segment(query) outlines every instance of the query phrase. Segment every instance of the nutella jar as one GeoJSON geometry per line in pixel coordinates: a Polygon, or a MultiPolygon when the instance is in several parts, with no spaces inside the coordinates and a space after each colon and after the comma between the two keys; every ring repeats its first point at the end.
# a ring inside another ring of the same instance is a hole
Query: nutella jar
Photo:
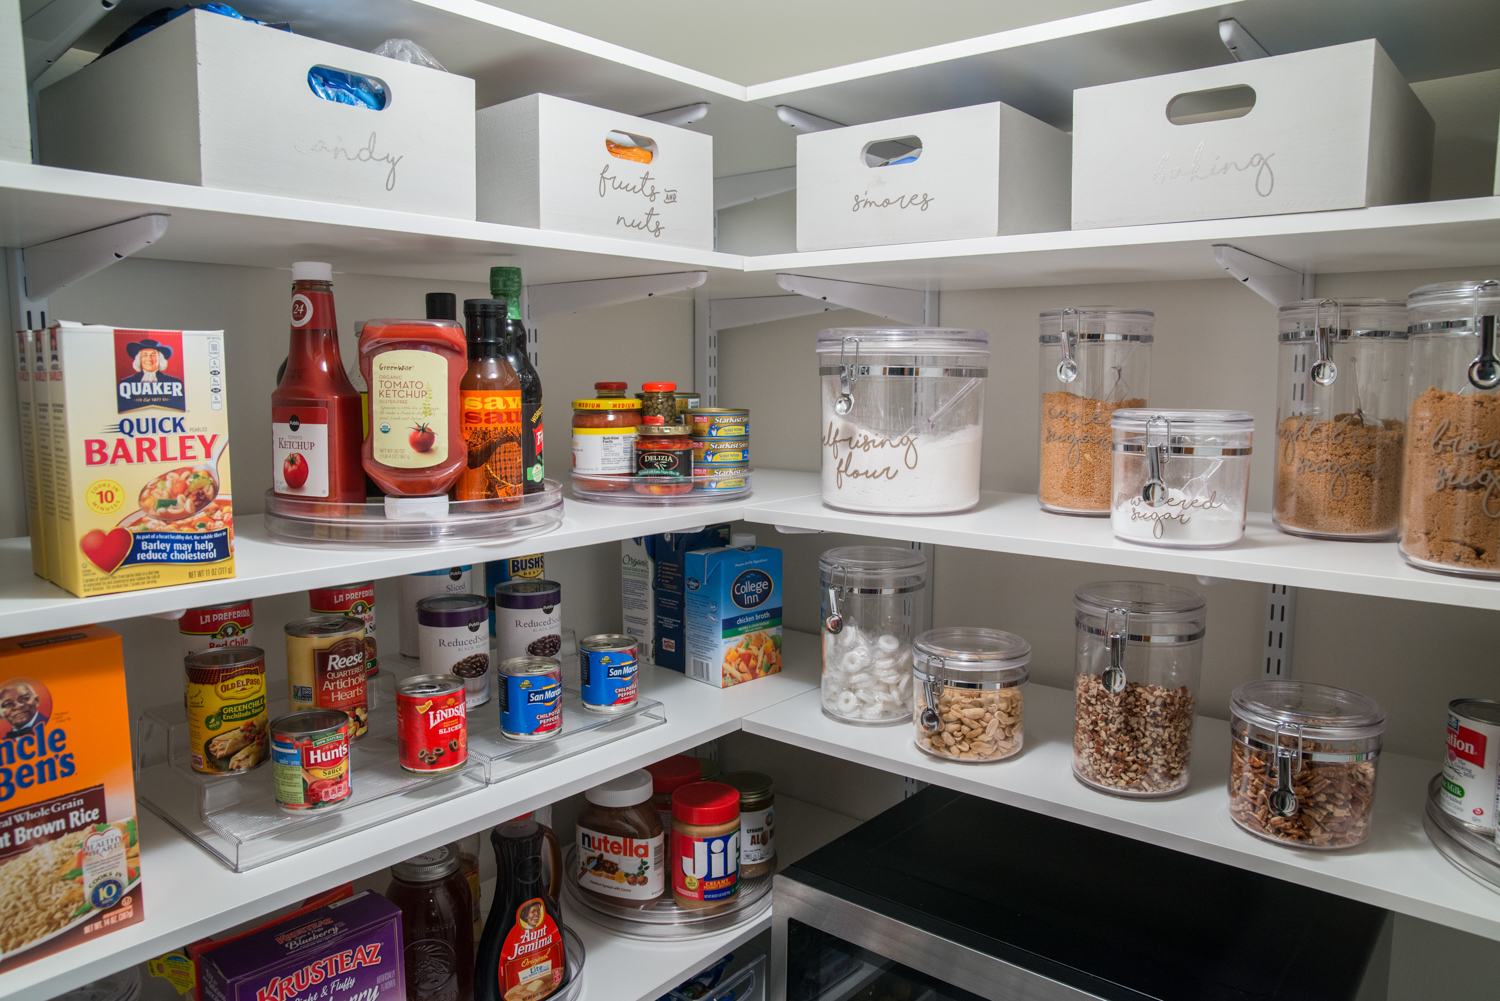
{"type": "Polygon", "coordinates": [[[652,801],[659,816],[664,831],[670,832],[672,820],[672,793],[681,786],[710,778],[705,772],[700,759],[686,755],[678,754],[646,766],[646,770],[653,778],[653,794],[652,801]]]}
{"type": "Polygon", "coordinates": [[[652,801],[653,785],[651,773],[640,769],[585,791],[587,806],[576,822],[577,884],[582,891],[616,905],[646,908],[660,901],[665,889],[664,868],[665,839],[662,825],[652,801]]]}

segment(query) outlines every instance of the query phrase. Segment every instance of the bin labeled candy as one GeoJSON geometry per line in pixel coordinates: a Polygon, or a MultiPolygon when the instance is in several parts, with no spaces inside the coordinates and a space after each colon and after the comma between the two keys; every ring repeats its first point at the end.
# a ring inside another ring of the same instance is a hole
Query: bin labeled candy
{"type": "Polygon", "coordinates": [[[914,738],[918,748],[928,754],[965,761],[997,761],[1018,753],[1022,746],[1023,689],[1027,681],[1031,649],[1027,641],[1011,633],[985,628],[960,627],[929,630],[917,637],[914,644],[915,716],[914,738]]]}

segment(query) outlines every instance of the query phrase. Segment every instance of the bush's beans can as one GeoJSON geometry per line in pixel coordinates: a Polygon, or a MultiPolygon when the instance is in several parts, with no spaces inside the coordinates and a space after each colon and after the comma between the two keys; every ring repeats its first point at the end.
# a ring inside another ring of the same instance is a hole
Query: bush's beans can
{"type": "Polygon", "coordinates": [[[585,709],[602,713],[618,713],[626,711],[635,705],[638,697],[638,645],[632,637],[622,634],[601,634],[585,638],[579,645],[579,655],[582,701],[585,709]]]}
{"type": "Polygon", "coordinates": [[[187,709],[191,747],[190,762],[195,771],[210,774],[245,771],[258,766],[267,756],[267,695],[264,654],[260,648],[248,646],[199,651],[185,658],[187,709]]]}
{"type": "Polygon", "coordinates": [[[472,708],[490,701],[490,638],[487,631],[488,601],[484,596],[473,594],[445,594],[425,598],[417,604],[421,671],[425,674],[454,676],[464,684],[468,706],[472,708]]]}
{"type": "Polygon", "coordinates": [[[348,802],[352,794],[350,763],[351,719],[345,712],[329,709],[313,709],[291,713],[271,723],[271,739],[274,789],[277,802],[284,811],[294,813],[337,808],[348,802]]]}
{"type": "Polygon", "coordinates": [[[373,580],[359,583],[327,588],[308,590],[310,611],[314,615],[343,615],[358,618],[365,624],[364,643],[366,650],[365,668],[367,675],[376,675],[379,669],[376,639],[375,590],[373,580]]]}
{"type": "Polygon", "coordinates": [[[497,656],[500,661],[522,656],[555,657],[561,649],[561,624],[560,583],[544,580],[514,580],[497,586],[494,594],[497,656]]]}
{"type": "Polygon", "coordinates": [[[728,408],[695,408],[687,411],[687,422],[693,429],[692,435],[693,439],[748,438],[748,410],[728,408]]]}
{"type": "Polygon", "coordinates": [[[369,709],[367,678],[365,671],[365,624],[360,619],[348,616],[328,615],[296,620],[285,625],[289,703],[294,710],[317,708],[341,710],[351,717],[351,736],[358,738],[364,735],[368,726],[369,709]]]}
{"type": "Polygon", "coordinates": [[[496,636],[496,622],[493,601],[494,592],[499,585],[515,580],[539,580],[545,578],[545,561],[544,554],[529,555],[487,562],[485,566],[485,595],[491,599],[489,618],[490,627],[489,632],[492,637],[496,636]]]}
{"type": "Polygon", "coordinates": [[[413,659],[420,658],[419,634],[416,607],[418,602],[425,598],[445,594],[466,594],[472,591],[471,566],[465,565],[402,576],[398,581],[399,606],[398,611],[398,629],[399,651],[402,656],[413,659]]]}
{"type": "Polygon", "coordinates": [[[1440,783],[1439,803],[1445,812],[1475,829],[1496,832],[1497,789],[1500,785],[1500,702],[1476,699],[1461,699],[1450,702],[1447,720],[1447,747],[1440,783]]]}
{"type": "Polygon", "coordinates": [[[253,645],[253,603],[248,599],[243,601],[188,609],[178,621],[184,657],[204,650],[253,645]]]}
{"type": "Polygon", "coordinates": [[[561,685],[561,668],[559,662],[549,657],[523,656],[501,661],[497,674],[500,697],[500,716],[502,736],[517,741],[541,741],[558,737],[562,728],[561,685]]]}
{"type": "Polygon", "coordinates": [[[398,736],[398,759],[402,768],[412,772],[434,775],[447,774],[461,769],[467,763],[467,708],[463,680],[454,676],[423,674],[409,677],[396,683],[396,709],[398,736]]]}

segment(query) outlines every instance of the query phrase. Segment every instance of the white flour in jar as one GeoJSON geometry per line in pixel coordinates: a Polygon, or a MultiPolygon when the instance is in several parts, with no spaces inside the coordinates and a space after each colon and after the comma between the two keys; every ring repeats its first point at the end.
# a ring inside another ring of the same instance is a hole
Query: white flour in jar
{"type": "Polygon", "coordinates": [[[828,421],[822,440],[822,496],[825,503],[843,509],[876,513],[945,513],[965,510],[979,503],[982,427],[974,424],[948,434],[911,434],[892,437],[850,421],[834,418],[828,421]]]}

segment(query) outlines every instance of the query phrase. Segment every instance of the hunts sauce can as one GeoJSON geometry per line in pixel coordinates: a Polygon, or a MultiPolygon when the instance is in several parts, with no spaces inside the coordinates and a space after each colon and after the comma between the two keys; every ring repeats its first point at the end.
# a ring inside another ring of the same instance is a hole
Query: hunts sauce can
{"type": "Polygon", "coordinates": [[[253,603],[248,599],[243,601],[188,609],[178,621],[184,657],[204,650],[231,647],[249,646],[253,644],[253,603]]]}
{"type": "Polygon", "coordinates": [[[352,795],[350,764],[351,719],[345,712],[329,709],[313,709],[290,713],[271,723],[271,741],[275,797],[280,808],[290,813],[334,809],[346,803],[352,795]]]}
{"type": "Polygon", "coordinates": [[[375,589],[373,580],[354,584],[309,590],[309,603],[311,615],[345,615],[360,619],[366,626],[363,640],[366,650],[365,668],[367,675],[375,675],[379,668],[376,640],[375,589]]]}
{"type": "Polygon", "coordinates": [[[585,638],[579,645],[580,674],[583,706],[587,710],[600,713],[618,713],[626,711],[636,704],[638,695],[638,645],[631,636],[620,634],[602,634],[585,638]]]}
{"type": "Polygon", "coordinates": [[[1496,832],[1497,787],[1500,783],[1500,702],[1476,699],[1460,699],[1450,702],[1447,718],[1447,747],[1440,780],[1439,804],[1447,814],[1475,829],[1496,832]]]}
{"type": "Polygon", "coordinates": [[[368,728],[369,708],[365,667],[365,624],[359,619],[347,616],[325,615],[291,621],[285,625],[289,703],[293,710],[317,708],[339,710],[349,714],[352,738],[362,737],[368,728]]]}
{"type": "Polygon", "coordinates": [[[501,661],[498,672],[501,731],[505,738],[518,741],[542,741],[557,737],[561,732],[562,717],[561,698],[561,667],[557,661],[548,657],[522,656],[501,661]]]}
{"type": "Polygon", "coordinates": [[[398,760],[403,769],[420,774],[439,775],[460,770],[467,763],[467,709],[463,680],[452,675],[415,675],[396,683],[396,709],[398,736],[398,760]]]}
{"type": "Polygon", "coordinates": [[[238,646],[193,653],[186,658],[186,700],[191,748],[190,759],[193,770],[207,774],[248,771],[267,758],[268,738],[267,696],[264,652],[255,646],[238,646]]]}

